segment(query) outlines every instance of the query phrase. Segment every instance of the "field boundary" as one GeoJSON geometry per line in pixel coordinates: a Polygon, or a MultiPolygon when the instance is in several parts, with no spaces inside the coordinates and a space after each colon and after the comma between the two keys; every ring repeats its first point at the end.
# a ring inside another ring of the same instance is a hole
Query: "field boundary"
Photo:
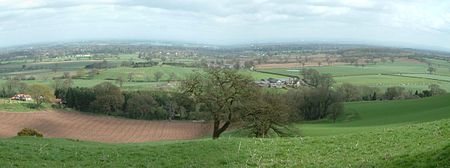
{"type": "MultiPolygon", "coordinates": [[[[422,79],[433,80],[435,81],[448,82],[450,83],[450,80],[437,79],[424,77],[411,76],[407,76],[399,74],[381,74],[383,75],[390,76],[405,77],[409,78],[422,79]]],[[[426,74],[424,73],[402,73],[405,74],[426,74]]]]}
{"type": "Polygon", "coordinates": [[[273,72],[264,71],[258,70],[253,70],[256,72],[269,74],[274,75],[284,76],[294,78],[298,78],[298,76],[285,74],[273,72]]]}

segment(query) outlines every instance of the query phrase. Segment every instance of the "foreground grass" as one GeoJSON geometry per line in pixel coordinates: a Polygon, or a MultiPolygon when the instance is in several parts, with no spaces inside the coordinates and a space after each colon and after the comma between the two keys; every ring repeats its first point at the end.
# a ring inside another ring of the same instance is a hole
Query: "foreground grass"
{"type": "Polygon", "coordinates": [[[412,124],[389,129],[379,129],[375,131],[335,136],[295,138],[254,139],[250,138],[224,138],[217,140],[205,140],[150,143],[124,144],[107,144],[88,142],[82,142],[60,139],[44,139],[28,137],[22,137],[7,139],[0,139],[0,167],[134,167],[373,167],[413,167],[417,166],[438,167],[450,166],[449,156],[450,152],[450,120],[441,120],[427,123],[412,124]]]}

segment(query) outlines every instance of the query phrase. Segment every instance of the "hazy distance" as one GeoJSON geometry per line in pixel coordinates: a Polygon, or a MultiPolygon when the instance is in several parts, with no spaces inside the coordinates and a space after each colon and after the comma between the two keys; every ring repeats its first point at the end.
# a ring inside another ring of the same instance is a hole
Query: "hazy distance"
{"type": "Polygon", "coordinates": [[[238,0],[194,0],[190,1],[180,0],[149,1],[129,0],[101,0],[97,1],[77,0],[46,1],[42,0],[0,0],[0,46],[10,46],[14,45],[47,42],[90,40],[108,39],[115,40],[127,39],[176,41],[225,45],[234,44],[278,42],[303,42],[314,41],[362,43],[445,50],[450,51],[450,1],[401,0],[397,1],[353,0],[340,0],[336,1],[326,0],[281,0],[277,1],[265,0],[242,1],[238,0]]]}

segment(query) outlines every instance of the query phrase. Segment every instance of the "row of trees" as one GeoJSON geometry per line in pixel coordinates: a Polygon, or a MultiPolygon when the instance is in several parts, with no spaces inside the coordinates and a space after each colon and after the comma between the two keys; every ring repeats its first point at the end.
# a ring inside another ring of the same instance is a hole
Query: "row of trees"
{"type": "Polygon", "coordinates": [[[96,85],[92,88],[83,88],[79,87],[61,88],[55,90],[55,95],[63,100],[65,106],[71,108],[81,111],[99,113],[110,115],[122,116],[130,118],[139,119],[163,120],[164,119],[195,119],[202,118],[195,111],[195,106],[185,95],[174,92],[160,92],[142,91],[122,92],[120,88],[113,84],[108,82],[107,82],[96,85]]]}
{"type": "MultiPolygon", "coordinates": [[[[144,76],[145,81],[151,81],[153,75],[154,82],[155,81],[160,82],[160,81],[164,76],[168,76],[167,79],[168,82],[174,81],[178,79],[177,73],[173,72],[166,74],[160,71],[157,71],[152,74],[152,76],[149,74],[148,74],[144,76]]],[[[136,74],[132,72],[131,72],[127,74],[126,79],[124,76],[120,76],[115,79],[115,83],[122,87],[123,83],[126,82],[131,82],[136,81],[136,74]]]]}
{"type": "Polygon", "coordinates": [[[386,100],[407,99],[420,98],[434,96],[441,95],[446,93],[446,91],[436,84],[432,84],[428,86],[428,90],[423,90],[420,92],[417,90],[414,92],[406,89],[406,88],[398,86],[389,87],[382,93],[379,88],[373,87],[363,86],[359,86],[347,83],[345,83],[337,86],[336,91],[341,99],[346,102],[353,101],[363,101],[386,100]]]}

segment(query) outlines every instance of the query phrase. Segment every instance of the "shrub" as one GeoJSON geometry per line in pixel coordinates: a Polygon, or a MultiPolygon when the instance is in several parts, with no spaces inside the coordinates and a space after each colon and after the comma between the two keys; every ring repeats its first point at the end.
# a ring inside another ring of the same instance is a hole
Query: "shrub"
{"type": "Polygon", "coordinates": [[[25,128],[23,129],[19,132],[16,134],[19,136],[32,136],[39,137],[43,137],[43,134],[39,132],[35,129],[31,128],[25,128]]]}

